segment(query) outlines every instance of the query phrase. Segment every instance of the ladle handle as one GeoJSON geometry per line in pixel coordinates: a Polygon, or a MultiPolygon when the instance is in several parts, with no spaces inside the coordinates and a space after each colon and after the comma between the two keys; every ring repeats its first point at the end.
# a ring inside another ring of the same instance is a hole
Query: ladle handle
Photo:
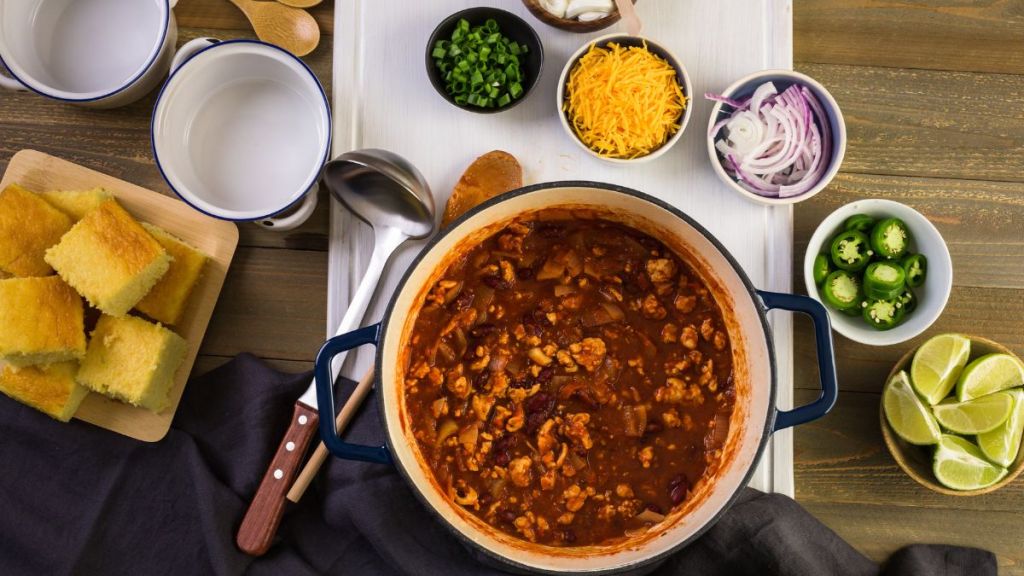
{"type": "MultiPolygon", "coordinates": [[[[384,269],[391,255],[399,245],[408,238],[403,233],[393,228],[383,228],[375,234],[373,251],[363,277],[347,308],[345,313],[337,328],[335,335],[345,334],[358,328],[361,323],[381,277],[384,269]]],[[[336,381],[347,355],[346,351],[335,356],[331,363],[331,380],[336,381]]]]}

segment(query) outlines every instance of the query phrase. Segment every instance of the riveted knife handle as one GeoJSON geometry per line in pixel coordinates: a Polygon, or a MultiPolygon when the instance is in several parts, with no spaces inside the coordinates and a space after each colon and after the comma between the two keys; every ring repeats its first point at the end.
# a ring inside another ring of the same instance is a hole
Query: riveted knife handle
{"type": "Polygon", "coordinates": [[[282,518],[286,500],[285,496],[295,479],[307,449],[318,429],[319,415],[317,410],[300,403],[296,403],[290,424],[252,500],[239,528],[236,539],[237,546],[246,553],[255,556],[263,555],[269,548],[274,538],[282,518]]]}

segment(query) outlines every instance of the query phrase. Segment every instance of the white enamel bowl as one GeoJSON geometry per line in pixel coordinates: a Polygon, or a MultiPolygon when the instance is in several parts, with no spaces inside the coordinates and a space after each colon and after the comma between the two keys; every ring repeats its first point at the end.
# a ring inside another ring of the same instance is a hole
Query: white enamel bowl
{"type": "Polygon", "coordinates": [[[693,101],[693,89],[688,72],[679,59],[666,48],[649,39],[618,33],[599,37],[584,44],[569,58],[560,75],[557,86],[556,99],[556,108],[560,122],[568,137],[591,156],[613,164],[631,164],[651,161],[663,155],[681,139],[692,115],[693,101]],[[646,155],[631,159],[611,158],[600,155],[581,141],[570,124],[567,114],[562,108],[566,97],[565,91],[569,76],[579,59],[593,46],[603,47],[612,42],[625,46],[646,46],[651,52],[667,61],[676,70],[676,77],[687,100],[678,129],[663,145],[646,155]]]}
{"type": "Polygon", "coordinates": [[[177,38],[177,29],[172,9],[177,0],[0,0],[0,59],[14,78],[0,77],[0,87],[16,90],[29,89],[46,97],[87,107],[108,108],[124,105],[137,100],[151,91],[168,72],[177,38]]]}
{"type": "Polygon", "coordinates": [[[801,73],[787,70],[764,70],[741,78],[725,89],[720,95],[734,99],[742,99],[751,96],[760,85],[766,82],[773,82],[780,93],[794,84],[800,84],[807,87],[818,99],[827,117],[832,137],[831,154],[828,167],[820,179],[812,188],[800,195],[784,198],[774,198],[759,195],[743,187],[725,171],[715,146],[716,138],[712,136],[711,132],[715,124],[731,113],[732,108],[723,111],[725,104],[717,101],[711,111],[706,139],[709,158],[712,168],[722,181],[732,189],[751,200],[767,205],[787,205],[807,200],[822,191],[832,180],[838,172],[844,158],[847,142],[847,135],[844,117],[836,101],[826,88],[812,78],[801,73]]]}
{"type": "Polygon", "coordinates": [[[803,267],[806,288],[809,295],[820,301],[821,297],[813,279],[813,262],[816,255],[827,250],[826,244],[842,229],[843,222],[852,215],[862,213],[876,218],[895,217],[905,222],[912,238],[910,246],[912,252],[924,254],[927,260],[927,271],[924,285],[913,290],[918,299],[918,307],[907,315],[903,323],[887,331],[879,331],[871,327],[860,317],[847,316],[826,306],[834,329],[851,340],[873,346],[886,346],[905,342],[924,332],[938,319],[945,307],[951,292],[953,273],[952,261],[946,244],[938,230],[926,217],[908,206],[894,201],[879,199],[864,199],[844,205],[825,218],[815,231],[809,241],[803,267]]]}
{"type": "Polygon", "coordinates": [[[155,106],[152,124],[152,142],[157,165],[174,192],[199,211],[221,219],[256,222],[279,231],[299,225],[315,208],[317,180],[330,151],[331,132],[330,111],[324,91],[313,73],[299,59],[274,45],[248,40],[218,41],[201,38],[185,46],[155,106]],[[284,218],[275,218],[305,199],[299,210],[284,218]]]}

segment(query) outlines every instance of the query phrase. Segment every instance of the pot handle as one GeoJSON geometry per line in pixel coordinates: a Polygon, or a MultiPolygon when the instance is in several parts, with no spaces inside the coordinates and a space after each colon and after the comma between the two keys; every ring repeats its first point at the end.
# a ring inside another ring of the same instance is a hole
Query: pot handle
{"type": "Polygon", "coordinates": [[[320,414],[320,435],[325,446],[334,455],[343,459],[383,464],[392,464],[392,457],[386,446],[370,446],[354,444],[343,441],[338,435],[335,419],[335,406],[331,366],[333,358],[339,354],[365,344],[378,344],[381,325],[379,323],[330,338],[322,347],[316,358],[314,370],[317,393],[317,401],[320,414]]]}
{"type": "Polygon", "coordinates": [[[773,432],[815,420],[825,415],[833,408],[838,396],[838,385],[835,367],[834,348],[830,322],[827,311],[821,303],[814,299],[806,296],[762,291],[757,292],[767,310],[778,309],[803,313],[811,317],[814,328],[821,387],[821,395],[812,403],[789,410],[777,410],[773,432]]]}

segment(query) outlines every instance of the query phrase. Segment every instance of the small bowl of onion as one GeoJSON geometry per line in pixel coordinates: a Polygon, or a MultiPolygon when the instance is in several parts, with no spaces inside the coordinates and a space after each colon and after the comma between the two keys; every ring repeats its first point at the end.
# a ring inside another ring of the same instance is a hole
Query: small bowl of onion
{"type": "Polygon", "coordinates": [[[825,188],[836,175],[844,158],[847,140],[846,128],[842,113],[834,98],[820,83],[801,73],[785,70],[767,70],[754,73],[736,81],[720,94],[705,94],[706,98],[715,102],[709,121],[707,144],[712,167],[721,180],[741,194],[757,202],[772,205],[792,204],[811,198],[825,188]]]}

